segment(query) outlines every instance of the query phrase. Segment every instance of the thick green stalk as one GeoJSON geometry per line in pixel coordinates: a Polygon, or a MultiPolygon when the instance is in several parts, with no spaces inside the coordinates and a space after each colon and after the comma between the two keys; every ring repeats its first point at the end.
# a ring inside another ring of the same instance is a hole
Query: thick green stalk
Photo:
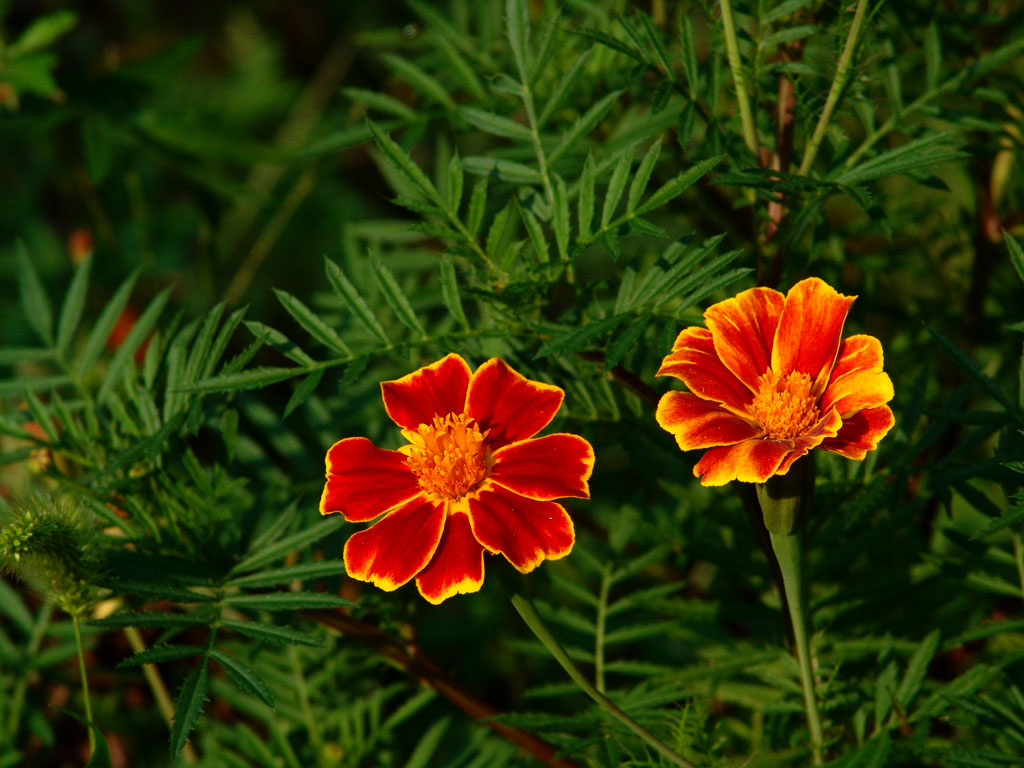
{"type": "Polygon", "coordinates": [[[823,742],[823,731],[815,693],[808,641],[808,631],[805,619],[805,606],[803,598],[802,569],[802,535],[798,532],[789,534],[770,534],[772,546],[780,566],[794,635],[810,735],[812,752],[815,766],[822,764],[823,742]]]}
{"type": "Polygon", "coordinates": [[[520,593],[512,592],[511,597],[512,604],[534,634],[579,687],[601,708],[614,717],[649,746],[676,765],[686,768],[698,768],[690,762],[662,742],[630,717],[593,686],[571,660],[565,650],[544,624],[531,601],[520,593]]]}
{"type": "MultiPolygon", "coordinates": [[[[90,695],[89,690],[79,618],[77,614],[72,614],[72,620],[74,629],[77,653],[78,657],[86,721],[93,725],[93,720],[90,695]]],[[[96,744],[95,739],[94,730],[91,726],[88,730],[88,735],[90,750],[90,755],[94,754],[96,744]]]]}
{"type": "Polygon", "coordinates": [[[846,42],[838,63],[835,76],[824,107],[810,140],[807,145],[797,175],[808,174],[824,137],[841,94],[846,85],[852,66],[852,59],[863,23],[867,0],[858,0],[854,18],[849,31],[846,42]]]}
{"type": "Polygon", "coordinates": [[[745,144],[758,162],[760,154],[759,142],[751,110],[739,53],[738,43],[733,15],[730,0],[720,0],[725,43],[728,60],[735,87],[745,144]]]}

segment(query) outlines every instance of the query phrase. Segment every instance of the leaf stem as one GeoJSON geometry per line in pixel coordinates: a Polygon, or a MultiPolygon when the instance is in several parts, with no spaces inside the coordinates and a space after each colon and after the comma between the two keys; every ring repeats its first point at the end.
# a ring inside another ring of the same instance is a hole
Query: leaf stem
{"type": "Polygon", "coordinates": [[[720,0],[725,43],[728,60],[734,83],[745,143],[750,152],[754,155],[755,161],[759,163],[760,153],[759,142],[752,114],[740,57],[735,25],[730,0],[720,0]]]}
{"type": "Polygon", "coordinates": [[[529,628],[576,684],[602,709],[615,718],[648,745],[674,764],[686,768],[697,767],[661,741],[634,720],[591,684],[575,665],[559,642],[551,633],[540,617],[531,601],[520,592],[511,592],[510,598],[513,605],[529,628]]]}
{"type": "Polygon", "coordinates": [[[780,567],[793,630],[809,729],[814,765],[820,765],[823,761],[823,731],[815,693],[813,674],[809,651],[802,578],[802,535],[798,532],[790,534],[770,534],[772,546],[780,567]]]}
{"type": "MultiPolygon", "coordinates": [[[[93,725],[93,717],[83,647],[79,616],[75,613],[72,617],[77,652],[84,705],[85,719],[93,725]]],[[[95,752],[96,740],[93,728],[89,727],[88,732],[90,755],[95,752]]]]}
{"type": "Polygon", "coordinates": [[[846,42],[838,63],[835,77],[831,86],[826,102],[810,140],[807,145],[797,175],[808,175],[819,149],[841,94],[847,83],[851,68],[853,56],[863,23],[867,0],[858,0],[854,18],[849,31],[846,42]]]}
{"type": "Polygon", "coordinates": [[[609,570],[606,566],[602,572],[595,625],[595,686],[600,693],[605,694],[605,670],[604,647],[608,601],[611,579],[609,570]]]}

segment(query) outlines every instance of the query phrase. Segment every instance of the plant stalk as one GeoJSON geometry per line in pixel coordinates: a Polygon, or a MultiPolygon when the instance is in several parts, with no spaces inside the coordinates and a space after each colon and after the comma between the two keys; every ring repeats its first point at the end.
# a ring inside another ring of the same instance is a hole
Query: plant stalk
{"type": "Polygon", "coordinates": [[[841,94],[847,83],[851,68],[853,56],[863,23],[868,0],[858,0],[853,21],[837,66],[836,74],[832,84],[824,107],[810,140],[807,145],[797,174],[803,176],[808,174],[817,154],[841,94]]]}
{"type": "Polygon", "coordinates": [[[802,578],[802,536],[799,532],[788,534],[770,533],[772,546],[781,570],[795,642],[808,723],[814,764],[821,765],[823,761],[823,731],[814,688],[814,681],[809,649],[802,578]]]}
{"type": "MultiPolygon", "coordinates": [[[[90,724],[94,724],[87,675],[79,616],[72,613],[72,621],[74,629],[76,646],[79,664],[81,683],[84,702],[85,718],[90,724]]],[[[90,726],[88,733],[90,756],[95,753],[96,743],[94,729],[90,726]]]]}
{"type": "Polygon", "coordinates": [[[730,0],[720,0],[725,44],[729,64],[734,83],[745,143],[750,152],[754,155],[755,162],[760,162],[760,151],[758,137],[751,110],[744,76],[740,59],[736,30],[730,0]]]}
{"type": "Polygon", "coordinates": [[[661,741],[633,719],[594,687],[573,663],[564,649],[558,641],[551,633],[540,617],[531,601],[521,593],[511,592],[511,602],[528,627],[579,687],[603,710],[614,717],[649,746],[674,764],[686,768],[698,768],[661,741]]]}

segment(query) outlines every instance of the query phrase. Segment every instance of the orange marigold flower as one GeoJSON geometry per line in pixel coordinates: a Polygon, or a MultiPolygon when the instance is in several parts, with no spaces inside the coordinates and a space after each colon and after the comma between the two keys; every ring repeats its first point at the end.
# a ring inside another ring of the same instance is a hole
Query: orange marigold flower
{"type": "Polygon", "coordinates": [[[736,480],[763,484],[770,476],[786,474],[795,461],[817,447],[860,461],[894,425],[894,416],[887,404],[893,397],[893,384],[883,369],[882,344],[872,336],[856,335],[841,339],[844,322],[855,297],[844,296],[816,277],[795,284],[786,296],[770,288],[753,288],[708,308],[704,315],[707,328],[692,327],[682,330],[657,374],[680,378],[691,392],[670,391],[661,398],[655,415],[660,426],[674,435],[681,450],[708,449],[693,469],[703,485],[716,486],[736,480]]]}
{"type": "Polygon", "coordinates": [[[519,572],[528,573],[544,560],[567,556],[574,543],[574,525],[563,507],[553,500],[565,497],[588,498],[594,455],[589,442],[571,433],[533,437],[550,423],[563,401],[564,392],[555,386],[529,380],[495,357],[472,372],[461,356],[452,354],[401,379],[381,383],[384,407],[409,443],[397,450],[383,450],[362,436],[344,439],[331,446],[326,457],[326,482],[320,504],[321,515],[339,511],[348,522],[367,522],[383,515],[374,525],[351,536],[343,549],[348,575],[391,592],[415,577],[418,591],[434,605],[456,594],[478,591],[484,579],[483,553],[502,554],[519,572]]]}

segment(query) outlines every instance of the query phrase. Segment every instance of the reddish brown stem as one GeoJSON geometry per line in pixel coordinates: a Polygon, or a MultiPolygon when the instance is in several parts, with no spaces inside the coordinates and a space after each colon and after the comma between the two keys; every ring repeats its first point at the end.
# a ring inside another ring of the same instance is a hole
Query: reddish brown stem
{"type": "Polygon", "coordinates": [[[414,644],[400,641],[376,627],[338,612],[326,610],[303,611],[304,616],[347,637],[367,645],[376,653],[436,692],[483,725],[552,768],[581,768],[578,763],[557,756],[557,748],[528,732],[496,722],[492,718],[502,714],[498,709],[474,696],[445,673],[414,644]]]}

